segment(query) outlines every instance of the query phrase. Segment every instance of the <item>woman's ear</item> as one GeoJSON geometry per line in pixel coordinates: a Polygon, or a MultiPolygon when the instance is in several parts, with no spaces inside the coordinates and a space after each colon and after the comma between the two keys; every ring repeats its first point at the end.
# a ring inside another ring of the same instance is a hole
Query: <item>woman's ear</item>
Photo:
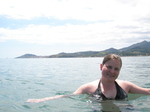
{"type": "Polygon", "coordinates": [[[103,64],[100,64],[100,70],[102,70],[103,64]]]}

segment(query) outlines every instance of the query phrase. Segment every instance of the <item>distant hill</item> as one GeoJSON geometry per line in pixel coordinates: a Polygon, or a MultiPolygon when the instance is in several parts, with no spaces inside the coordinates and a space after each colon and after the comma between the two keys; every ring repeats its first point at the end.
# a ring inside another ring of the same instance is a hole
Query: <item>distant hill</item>
{"type": "Polygon", "coordinates": [[[120,49],[120,51],[125,51],[139,47],[140,48],[150,50],[150,42],[144,41],[139,43],[138,43],[131,45],[131,46],[120,49]]]}
{"type": "Polygon", "coordinates": [[[132,45],[128,47],[123,48],[119,50],[121,55],[129,56],[132,55],[130,56],[144,55],[145,56],[146,55],[150,55],[150,42],[144,41],[143,42],[137,43],[132,45]]]}
{"type": "Polygon", "coordinates": [[[47,56],[39,56],[32,54],[25,54],[23,55],[15,58],[47,58],[47,56]]]}
{"type": "Polygon", "coordinates": [[[86,51],[82,52],[68,53],[63,52],[58,54],[47,56],[39,56],[32,54],[27,54],[17,57],[18,58],[64,58],[79,57],[99,57],[104,56],[108,54],[113,53],[117,54],[121,56],[150,56],[150,42],[144,41],[142,41],[142,42],[131,45],[131,46],[119,49],[111,48],[107,49],[103,51],[86,51]]]}
{"type": "Polygon", "coordinates": [[[116,53],[120,51],[114,48],[110,48],[103,51],[104,52],[108,52],[109,53],[111,52],[116,53]]]}
{"type": "Polygon", "coordinates": [[[16,58],[36,58],[39,57],[33,54],[25,54],[16,58]]]}

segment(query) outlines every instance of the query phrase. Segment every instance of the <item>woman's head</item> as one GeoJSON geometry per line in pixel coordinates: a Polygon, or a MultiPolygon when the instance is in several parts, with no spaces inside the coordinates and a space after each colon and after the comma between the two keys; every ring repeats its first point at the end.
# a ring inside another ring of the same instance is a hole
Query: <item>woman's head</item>
{"type": "Polygon", "coordinates": [[[121,60],[120,56],[119,56],[115,54],[108,54],[110,55],[106,55],[103,60],[102,64],[100,64],[100,68],[102,71],[102,78],[100,79],[105,79],[113,81],[116,80],[119,75],[122,64],[122,60],[121,60]]]}
{"type": "Polygon", "coordinates": [[[121,56],[119,56],[115,54],[108,54],[110,55],[106,55],[104,58],[102,63],[103,65],[108,61],[112,59],[115,59],[120,61],[120,69],[122,66],[122,61],[120,57],[121,56]]]}

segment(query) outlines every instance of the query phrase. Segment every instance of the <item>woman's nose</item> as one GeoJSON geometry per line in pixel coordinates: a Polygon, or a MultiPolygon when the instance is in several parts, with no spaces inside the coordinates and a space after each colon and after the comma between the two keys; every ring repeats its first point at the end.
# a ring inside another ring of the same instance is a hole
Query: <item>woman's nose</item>
{"type": "Polygon", "coordinates": [[[110,70],[111,73],[115,73],[115,70],[113,69],[110,70]]]}

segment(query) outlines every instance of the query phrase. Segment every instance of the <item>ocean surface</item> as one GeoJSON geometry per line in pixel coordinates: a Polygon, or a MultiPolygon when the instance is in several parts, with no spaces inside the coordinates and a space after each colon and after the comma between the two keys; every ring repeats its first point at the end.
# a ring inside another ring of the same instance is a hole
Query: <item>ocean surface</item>
{"type": "MultiPolygon", "coordinates": [[[[83,95],[71,96],[67,98],[63,98],[52,100],[47,101],[39,103],[27,103],[26,100],[31,99],[43,98],[58,95],[66,95],[71,94],[81,85],[95,80],[101,78],[101,72],[99,68],[100,63],[101,63],[103,58],[60,58],[38,59],[0,59],[0,112],[100,112],[104,111],[115,112],[150,112],[150,95],[133,95],[129,94],[129,98],[128,101],[107,101],[99,102],[93,99],[91,96],[84,94],[83,95]]],[[[119,76],[119,79],[129,81],[136,84],[141,87],[150,88],[150,57],[148,56],[146,57],[122,57],[123,63],[122,69],[119,76]]]]}

